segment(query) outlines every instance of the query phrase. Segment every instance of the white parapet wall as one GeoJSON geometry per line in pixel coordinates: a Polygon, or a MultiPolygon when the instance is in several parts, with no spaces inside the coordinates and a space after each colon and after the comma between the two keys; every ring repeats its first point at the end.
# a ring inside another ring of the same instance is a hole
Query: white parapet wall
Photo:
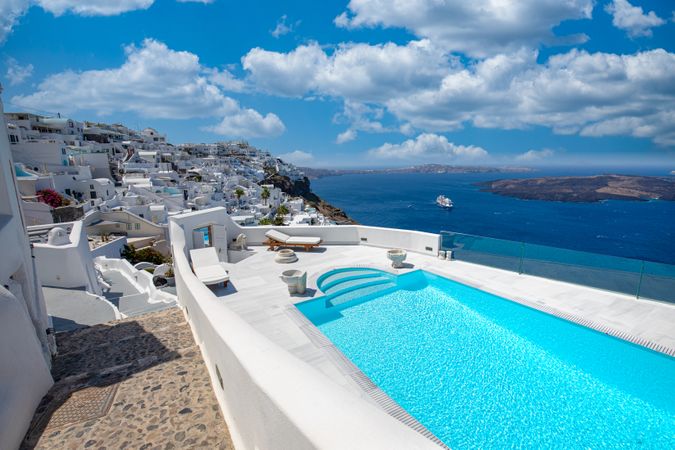
{"type": "Polygon", "coordinates": [[[436,256],[440,248],[441,235],[437,234],[407,230],[357,225],[318,226],[314,227],[304,226],[285,226],[281,227],[267,226],[260,226],[246,227],[238,225],[227,217],[226,222],[229,237],[234,238],[241,233],[247,235],[247,242],[252,245],[260,245],[266,240],[265,233],[271,229],[275,229],[292,236],[309,236],[320,237],[324,245],[366,245],[389,248],[401,248],[409,251],[436,256]]]}
{"type": "Polygon", "coordinates": [[[205,224],[227,225],[227,217],[221,207],[172,217],[169,226],[179,304],[183,308],[210,374],[215,393],[225,417],[236,448],[245,449],[426,449],[438,448],[434,443],[401,423],[373,405],[349,391],[265,337],[233,312],[202,283],[193,274],[187,257],[194,227],[205,224]]]}
{"type": "MultiPolygon", "coordinates": [[[[102,292],[98,283],[87,238],[82,221],[76,221],[67,223],[54,225],[54,228],[61,227],[72,227],[68,236],[69,242],[56,244],[44,243],[37,243],[33,245],[35,259],[41,283],[46,286],[66,288],[76,288],[83,287],[88,291],[98,295],[102,292]]],[[[29,232],[40,230],[42,227],[28,227],[29,232]]]]}
{"type": "Polygon", "coordinates": [[[127,260],[119,258],[110,258],[101,256],[94,259],[95,264],[104,272],[108,270],[116,270],[122,273],[133,286],[138,289],[139,293],[147,293],[149,303],[170,303],[176,300],[175,296],[169,293],[157,289],[153,282],[153,275],[144,270],[139,270],[130,264],[127,260]]]}

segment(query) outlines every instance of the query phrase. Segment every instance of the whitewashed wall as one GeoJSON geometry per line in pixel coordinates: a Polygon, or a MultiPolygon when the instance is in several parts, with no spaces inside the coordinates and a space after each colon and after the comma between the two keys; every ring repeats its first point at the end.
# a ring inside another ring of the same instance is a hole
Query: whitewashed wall
{"type": "Polygon", "coordinates": [[[34,254],[40,280],[43,285],[66,288],[85,287],[87,291],[97,294],[102,293],[98,283],[86,235],[82,220],[62,225],[72,225],[70,236],[71,243],[64,245],[52,245],[45,243],[34,243],[34,254]]]}
{"type": "Polygon", "coordinates": [[[440,235],[416,231],[355,225],[319,226],[315,227],[299,226],[289,226],[279,227],[267,226],[243,227],[228,219],[226,221],[229,235],[234,238],[241,233],[247,234],[247,242],[253,245],[259,245],[266,240],[265,233],[272,228],[291,236],[311,236],[320,237],[325,245],[365,245],[390,248],[401,248],[406,250],[436,256],[440,247],[440,235]]]}
{"type": "Polygon", "coordinates": [[[24,305],[8,291],[0,285],[0,449],[13,449],[18,447],[26,432],[36,409],[44,395],[53,383],[48,367],[43,357],[39,342],[24,305]]]}
{"type": "Polygon", "coordinates": [[[113,240],[90,251],[92,258],[103,256],[110,258],[120,258],[121,252],[123,248],[127,243],[127,239],[126,236],[113,236],[113,240]]]}
{"type": "Polygon", "coordinates": [[[157,289],[152,281],[153,275],[144,270],[138,270],[131,265],[127,260],[119,258],[109,258],[102,256],[97,258],[93,261],[99,266],[102,271],[111,270],[116,270],[122,273],[134,287],[136,287],[140,293],[144,292],[148,294],[150,304],[160,302],[169,303],[176,300],[175,296],[157,289]]]}
{"type": "Polygon", "coordinates": [[[187,244],[191,238],[191,223],[197,220],[226,222],[225,215],[220,211],[208,210],[203,212],[174,216],[169,224],[179,302],[183,308],[210,374],[215,393],[227,422],[236,447],[242,449],[384,449],[403,448],[408,449],[437,448],[432,442],[405,426],[382,411],[339,385],[263,336],[233,312],[192,274],[186,253],[187,244]],[[182,219],[188,220],[188,224],[181,223],[182,219]]]}

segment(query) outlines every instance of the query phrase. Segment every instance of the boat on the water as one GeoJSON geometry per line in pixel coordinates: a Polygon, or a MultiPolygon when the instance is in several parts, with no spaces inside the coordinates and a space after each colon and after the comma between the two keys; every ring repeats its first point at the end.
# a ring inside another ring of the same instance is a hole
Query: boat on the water
{"type": "Polygon", "coordinates": [[[452,200],[447,197],[443,195],[439,195],[436,200],[436,204],[441,207],[444,208],[451,208],[454,206],[452,200]]]}

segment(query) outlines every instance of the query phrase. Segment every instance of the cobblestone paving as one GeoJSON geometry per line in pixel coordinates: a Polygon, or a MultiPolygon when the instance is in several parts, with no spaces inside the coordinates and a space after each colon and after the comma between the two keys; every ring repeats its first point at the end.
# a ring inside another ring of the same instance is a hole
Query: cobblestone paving
{"type": "Polygon", "coordinates": [[[23,449],[179,449],[192,448],[233,449],[227,427],[217,404],[200,352],[193,339],[189,326],[178,307],[167,310],[56,335],[59,353],[53,365],[54,386],[43,400],[34,417],[32,426],[22,445],[23,449]]]}

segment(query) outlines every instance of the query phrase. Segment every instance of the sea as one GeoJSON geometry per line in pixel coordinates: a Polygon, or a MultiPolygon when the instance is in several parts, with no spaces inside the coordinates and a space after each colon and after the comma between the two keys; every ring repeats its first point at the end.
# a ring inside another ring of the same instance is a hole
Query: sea
{"type": "Polygon", "coordinates": [[[351,218],[364,225],[409,229],[435,233],[450,231],[570,249],[659,262],[675,265],[675,202],[658,200],[642,201],[608,200],[595,203],[576,203],[518,199],[481,191],[477,183],[499,179],[550,176],[571,176],[616,173],[628,175],[645,175],[668,176],[671,169],[659,169],[621,170],[609,168],[605,169],[543,169],[527,173],[405,174],[361,174],[334,176],[311,180],[312,190],[326,201],[344,210],[351,218]],[[441,193],[451,198],[455,206],[449,210],[438,207],[434,201],[441,193]]]}

